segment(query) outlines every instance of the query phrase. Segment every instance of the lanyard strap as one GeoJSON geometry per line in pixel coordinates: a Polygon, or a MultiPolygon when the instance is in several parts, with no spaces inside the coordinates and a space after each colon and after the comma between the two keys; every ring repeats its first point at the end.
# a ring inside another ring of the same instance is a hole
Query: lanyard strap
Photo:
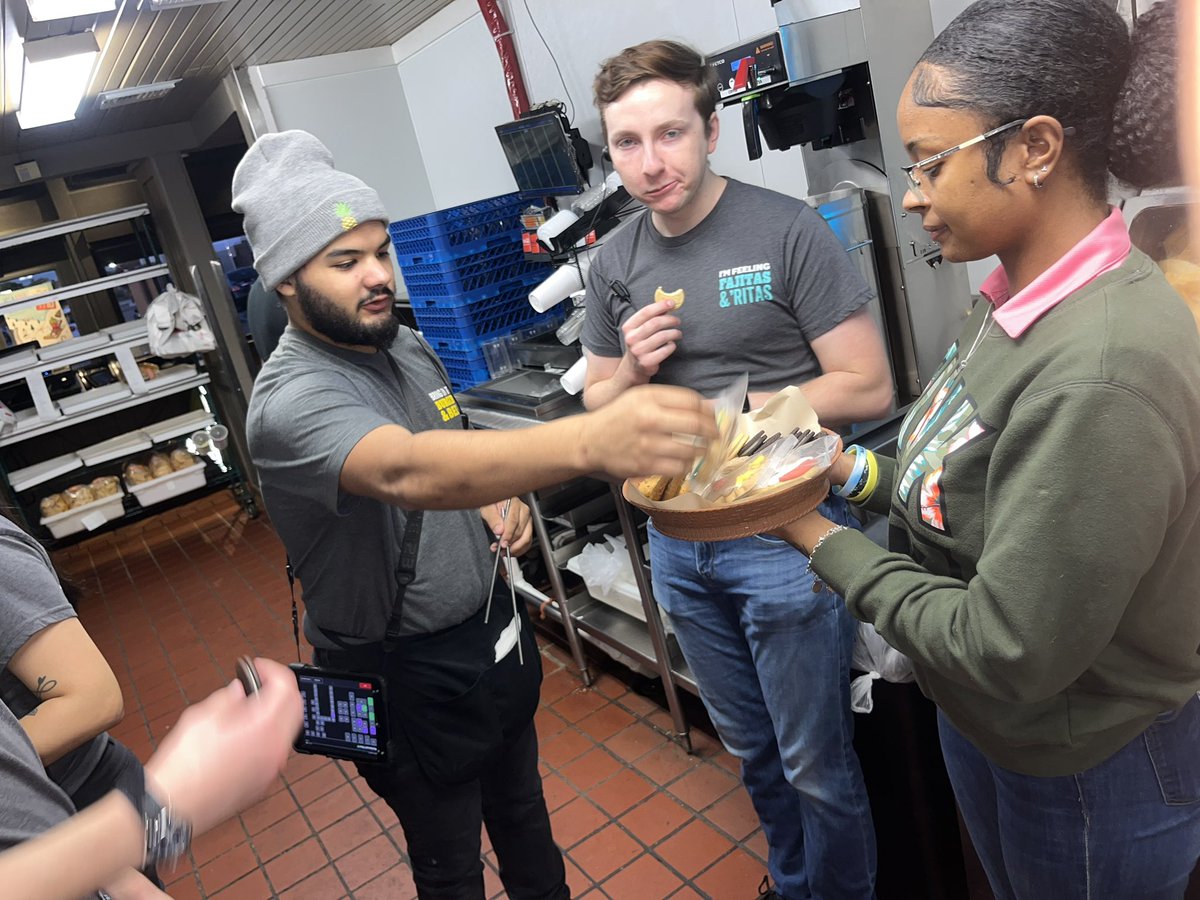
{"type": "MultiPolygon", "coordinates": [[[[400,548],[395,574],[396,589],[383,643],[385,651],[391,651],[401,636],[404,598],[408,588],[415,578],[424,510],[410,510],[405,518],[404,535],[400,548]]],[[[295,597],[295,574],[289,555],[286,559],[286,571],[291,599],[292,626],[298,661],[302,662],[298,608],[295,597]]],[[[416,424],[406,391],[404,375],[389,350],[384,349],[380,351],[395,376],[400,402],[414,428],[416,424]]],[[[430,357],[440,372],[436,359],[421,344],[421,349],[430,357]]],[[[339,646],[345,643],[330,635],[325,635],[339,646]]]]}
{"type": "MultiPolygon", "coordinates": [[[[385,651],[392,651],[401,636],[401,632],[405,594],[410,584],[414,581],[423,521],[423,510],[414,510],[409,512],[406,520],[403,539],[395,572],[396,589],[383,643],[385,651]]],[[[301,649],[298,607],[295,596],[295,573],[289,556],[286,560],[286,572],[290,591],[292,624],[298,662],[303,662],[301,649]]],[[[339,646],[350,646],[333,635],[323,632],[328,639],[339,646]]]]}

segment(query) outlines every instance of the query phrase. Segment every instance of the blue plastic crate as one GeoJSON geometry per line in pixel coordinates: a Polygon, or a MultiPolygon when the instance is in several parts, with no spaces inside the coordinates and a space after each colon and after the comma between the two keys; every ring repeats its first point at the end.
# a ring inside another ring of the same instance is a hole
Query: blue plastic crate
{"type": "Polygon", "coordinates": [[[517,194],[509,194],[430,213],[389,224],[389,232],[402,266],[406,257],[430,257],[436,255],[443,258],[461,252],[463,248],[521,229],[520,213],[529,203],[517,194]]]}
{"type": "Polygon", "coordinates": [[[490,249],[520,247],[522,230],[519,226],[514,228],[507,224],[504,229],[494,234],[471,241],[458,244],[447,250],[434,249],[416,253],[396,253],[397,262],[402,268],[411,266],[453,262],[464,257],[490,249]]]}
{"type": "Polygon", "coordinates": [[[478,366],[470,365],[460,365],[445,363],[450,379],[451,386],[454,391],[462,391],[481,383],[490,380],[491,376],[488,367],[484,364],[478,366]]]}
{"type": "Polygon", "coordinates": [[[421,306],[414,303],[412,310],[421,331],[429,339],[466,340],[484,338],[513,329],[518,326],[548,318],[547,314],[540,314],[528,304],[529,286],[519,283],[502,289],[494,295],[460,306],[421,306]]]}
{"type": "Polygon", "coordinates": [[[526,261],[519,242],[513,245],[490,248],[446,262],[402,266],[401,271],[410,299],[423,305],[438,305],[442,298],[452,302],[455,297],[462,298],[497,284],[506,284],[520,279],[523,284],[536,284],[548,276],[553,269],[543,264],[526,261]]]}
{"type": "Polygon", "coordinates": [[[462,366],[487,366],[486,358],[482,349],[482,341],[475,339],[466,340],[434,339],[429,342],[435,352],[444,364],[462,366]]]}

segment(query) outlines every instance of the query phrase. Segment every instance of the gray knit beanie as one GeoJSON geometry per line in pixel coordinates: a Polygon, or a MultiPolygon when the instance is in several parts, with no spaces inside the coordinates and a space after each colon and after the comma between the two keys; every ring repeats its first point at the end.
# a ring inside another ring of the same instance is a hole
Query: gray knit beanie
{"type": "Polygon", "coordinates": [[[357,177],[335,169],[331,153],[316,137],[300,129],[262,135],[249,149],[234,173],[232,208],[244,215],[244,230],[254,254],[254,266],[268,291],[297,271],[333,240],[361,223],[373,220],[389,221],[381,197],[357,177]]]}

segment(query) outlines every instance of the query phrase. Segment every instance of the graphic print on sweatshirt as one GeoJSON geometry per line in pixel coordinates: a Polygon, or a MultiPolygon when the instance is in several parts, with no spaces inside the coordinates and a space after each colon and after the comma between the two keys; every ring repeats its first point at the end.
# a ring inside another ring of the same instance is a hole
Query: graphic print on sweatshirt
{"type": "Polygon", "coordinates": [[[946,457],[994,429],[979,418],[974,400],[966,393],[965,386],[958,373],[956,344],[950,348],[940,370],[931,383],[926,395],[932,398],[922,412],[923,403],[916,405],[905,418],[901,428],[900,459],[907,462],[896,488],[899,501],[906,506],[915,485],[919,491],[919,515],[926,526],[948,535],[941,483],[946,457]]]}
{"type": "Polygon", "coordinates": [[[718,270],[719,307],[729,308],[774,300],[773,274],[770,261],[718,270]]]}

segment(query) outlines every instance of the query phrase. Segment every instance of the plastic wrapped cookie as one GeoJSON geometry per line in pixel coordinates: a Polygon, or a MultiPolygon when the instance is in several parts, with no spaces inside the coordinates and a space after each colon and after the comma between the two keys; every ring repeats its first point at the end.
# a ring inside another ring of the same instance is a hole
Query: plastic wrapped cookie
{"type": "Polygon", "coordinates": [[[127,485],[136,485],[145,483],[151,480],[153,477],[148,466],[140,463],[127,463],[124,468],[124,476],[127,485]]]}
{"type": "Polygon", "coordinates": [[[171,474],[174,470],[167,455],[160,453],[152,453],[148,460],[148,467],[152,478],[156,478],[171,474]]]}
{"type": "Polygon", "coordinates": [[[192,467],[199,461],[193,454],[182,448],[177,448],[172,450],[169,457],[169,461],[172,469],[176,471],[192,467]]]}
{"type": "Polygon", "coordinates": [[[73,509],[86,505],[94,501],[96,498],[94,493],[90,487],[85,485],[72,485],[62,492],[68,506],[73,509]]]}
{"type": "Polygon", "coordinates": [[[117,495],[120,490],[119,479],[115,476],[108,475],[95,478],[89,485],[95,497],[100,498],[117,495]]]}
{"type": "Polygon", "coordinates": [[[68,503],[61,493],[53,493],[41,499],[39,504],[41,515],[46,518],[63,513],[67,512],[69,509],[68,503]]]}

